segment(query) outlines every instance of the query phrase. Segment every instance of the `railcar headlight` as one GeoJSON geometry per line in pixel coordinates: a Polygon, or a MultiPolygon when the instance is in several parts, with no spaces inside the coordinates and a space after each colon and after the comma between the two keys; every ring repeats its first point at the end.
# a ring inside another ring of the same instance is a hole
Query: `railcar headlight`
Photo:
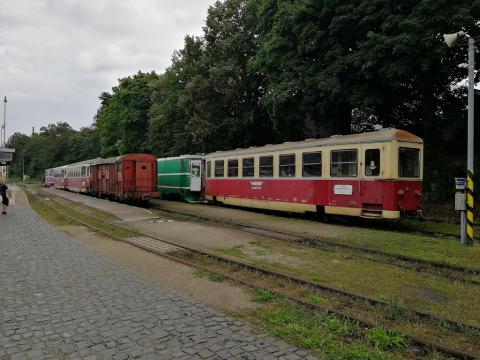
{"type": "Polygon", "coordinates": [[[404,197],[406,193],[406,191],[402,189],[400,189],[398,190],[398,194],[400,197],[404,197]]]}

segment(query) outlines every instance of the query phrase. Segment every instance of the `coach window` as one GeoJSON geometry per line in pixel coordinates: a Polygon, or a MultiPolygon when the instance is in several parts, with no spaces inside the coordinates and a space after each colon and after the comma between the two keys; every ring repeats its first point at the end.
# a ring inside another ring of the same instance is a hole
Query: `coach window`
{"type": "Polygon", "coordinates": [[[215,163],[215,177],[224,177],[224,160],[216,160],[215,163]]]}
{"type": "Polygon", "coordinates": [[[228,172],[228,177],[238,177],[238,159],[232,159],[228,160],[228,167],[227,174],[228,172]]]}
{"type": "Polygon", "coordinates": [[[242,161],[242,176],[245,177],[253,177],[254,175],[254,158],[243,158],[242,161]]]}
{"type": "Polygon", "coordinates": [[[420,177],[420,149],[400,147],[399,152],[399,177],[414,178],[420,177]]]}
{"type": "Polygon", "coordinates": [[[273,177],[273,156],[261,156],[260,159],[260,177],[273,177]]]}
{"type": "Polygon", "coordinates": [[[279,176],[282,177],[295,177],[295,165],[296,167],[295,160],[295,155],[293,154],[289,154],[287,155],[280,155],[279,158],[279,176]]]}
{"type": "Polygon", "coordinates": [[[210,178],[211,178],[211,161],[207,161],[207,177],[210,178]]]}
{"type": "Polygon", "coordinates": [[[303,167],[302,170],[302,177],[318,177],[322,176],[322,152],[311,152],[309,153],[303,153],[302,156],[303,167]]]}
{"type": "Polygon", "coordinates": [[[380,149],[369,149],[365,151],[365,175],[368,176],[378,176],[380,173],[380,149]]]}
{"type": "Polygon", "coordinates": [[[331,152],[331,162],[330,175],[333,177],[357,177],[357,164],[358,163],[357,156],[357,149],[352,149],[350,150],[340,150],[331,152]]]}

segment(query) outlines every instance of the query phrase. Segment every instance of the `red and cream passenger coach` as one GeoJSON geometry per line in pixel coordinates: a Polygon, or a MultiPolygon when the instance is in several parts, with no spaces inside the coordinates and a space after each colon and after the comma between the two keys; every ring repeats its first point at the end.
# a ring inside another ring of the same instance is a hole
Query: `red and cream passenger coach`
{"type": "Polygon", "coordinates": [[[211,153],[206,156],[206,169],[207,173],[205,196],[206,200],[240,206],[295,212],[309,212],[378,218],[398,218],[403,215],[416,213],[422,200],[423,152],[423,140],[408,132],[392,128],[373,132],[359,134],[316,139],[229,151],[211,153]]]}

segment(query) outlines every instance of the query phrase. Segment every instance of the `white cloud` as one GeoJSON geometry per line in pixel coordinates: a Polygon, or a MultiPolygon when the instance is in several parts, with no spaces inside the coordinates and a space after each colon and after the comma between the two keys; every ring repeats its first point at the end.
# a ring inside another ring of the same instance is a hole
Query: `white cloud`
{"type": "Polygon", "coordinates": [[[8,99],[7,118],[7,137],[16,131],[30,133],[32,126],[38,128],[52,122],[67,121],[75,128],[91,124],[99,104],[98,95],[104,91],[109,91],[116,83],[118,78],[134,74],[139,70],[161,72],[169,65],[173,51],[182,47],[184,36],[188,34],[201,34],[208,7],[215,0],[0,0],[1,8],[0,23],[0,97],[6,95],[8,99]]]}

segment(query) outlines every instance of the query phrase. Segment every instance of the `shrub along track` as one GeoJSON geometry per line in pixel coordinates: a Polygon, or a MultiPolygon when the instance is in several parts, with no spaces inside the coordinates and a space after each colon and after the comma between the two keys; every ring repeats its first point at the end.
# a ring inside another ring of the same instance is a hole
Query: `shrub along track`
{"type": "Polygon", "coordinates": [[[167,209],[153,205],[153,208],[172,215],[199,222],[208,222],[233,228],[237,230],[267,237],[273,239],[291,243],[297,243],[319,249],[324,251],[343,250],[354,251],[356,256],[372,261],[394,265],[399,267],[444,277],[453,280],[460,281],[478,286],[480,286],[480,280],[473,278],[480,276],[480,269],[456,265],[382,251],[378,249],[350,244],[342,243],[338,241],[317,237],[303,235],[298,233],[281,230],[277,230],[269,227],[245,223],[213,217],[174,210],[167,209]]]}
{"type": "Polygon", "coordinates": [[[400,332],[414,345],[418,354],[441,353],[458,358],[475,359],[480,352],[480,327],[464,324],[434,315],[386,302],[382,300],[350,292],[276,271],[265,269],[230,257],[222,256],[207,250],[188,247],[145,234],[103,219],[101,221],[110,229],[114,227],[132,236],[124,237],[106,230],[100,225],[91,225],[90,220],[99,223],[99,218],[80,210],[70,207],[63,202],[52,199],[51,195],[40,192],[31,193],[44,200],[44,204],[62,216],[116,240],[120,240],[167,258],[219,276],[258,290],[268,291],[312,309],[324,311],[357,322],[365,327],[381,327],[400,332]],[[307,299],[314,293],[328,299],[327,303],[334,303],[334,306],[320,305],[307,299]],[[174,248],[167,252],[157,245],[161,243],[174,248]],[[77,213],[78,217],[67,214],[65,210],[77,213]],[[428,338],[417,334],[430,334],[428,338]]]}

